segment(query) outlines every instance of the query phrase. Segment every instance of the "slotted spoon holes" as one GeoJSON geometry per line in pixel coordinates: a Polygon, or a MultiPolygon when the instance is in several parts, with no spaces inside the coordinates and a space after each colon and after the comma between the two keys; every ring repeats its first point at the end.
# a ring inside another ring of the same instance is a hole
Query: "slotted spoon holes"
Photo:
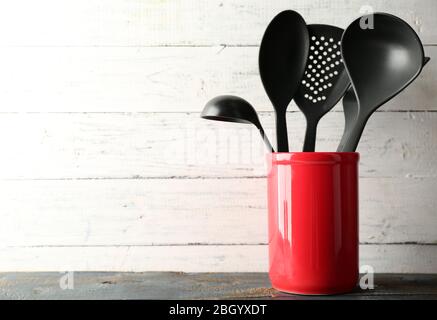
{"type": "Polygon", "coordinates": [[[339,74],[339,69],[342,65],[341,53],[339,48],[340,46],[340,42],[331,37],[313,35],[310,39],[310,46],[309,63],[305,72],[306,78],[302,82],[304,89],[304,98],[313,103],[324,101],[329,93],[334,83],[332,83],[339,74]]]}

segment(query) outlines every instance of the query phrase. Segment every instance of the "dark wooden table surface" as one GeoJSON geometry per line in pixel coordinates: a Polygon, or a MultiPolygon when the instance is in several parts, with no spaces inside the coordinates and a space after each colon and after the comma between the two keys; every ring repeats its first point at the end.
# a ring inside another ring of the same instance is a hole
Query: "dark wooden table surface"
{"type": "Polygon", "coordinates": [[[437,274],[375,274],[375,290],[362,290],[358,288],[352,293],[334,296],[304,296],[284,294],[272,289],[267,274],[263,273],[179,273],[159,272],[137,273],[76,272],[72,278],[73,289],[62,289],[60,284],[63,273],[0,273],[0,299],[291,299],[295,300],[308,299],[433,299],[437,300],[437,274]]]}

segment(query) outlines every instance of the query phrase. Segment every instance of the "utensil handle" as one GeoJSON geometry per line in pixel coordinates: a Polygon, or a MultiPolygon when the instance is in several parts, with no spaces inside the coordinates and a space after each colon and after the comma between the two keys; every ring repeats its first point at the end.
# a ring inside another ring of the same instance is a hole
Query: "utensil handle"
{"type": "Polygon", "coordinates": [[[314,119],[308,120],[307,118],[307,123],[305,136],[303,148],[303,152],[313,152],[315,151],[316,137],[317,130],[318,120],[312,120],[314,119]]]}
{"type": "Polygon", "coordinates": [[[286,112],[278,112],[277,110],[276,115],[276,128],[277,144],[277,148],[278,152],[289,152],[288,141],[287,127],[286,120],[286,112]]]}
{"type": "Polygon", "coordinates": [[[274,149],[271,144],[269,140],[262,127],[260,127],[258,128],[262,138],[269,152],[273,153],[274,151],[275,153],[274,149]]]}
{"type": "Polygon", "coordinates": [[[366,124],[368,119],[368,118],[359,117],[355,123],[354,125],[346,136],[342,138],[342,142],[340,144],[338,148],[338,152],[355,152],[366,124]]]}
{"type": "Polygon", "coordinates": [[[349,134],[350,128],[346,127],[347,125],[346,123],[344,131],[339,144],[337,148],[336,152],[344,152],[342,151],[345,146],[347,140],[349,136],[349,134]]]}

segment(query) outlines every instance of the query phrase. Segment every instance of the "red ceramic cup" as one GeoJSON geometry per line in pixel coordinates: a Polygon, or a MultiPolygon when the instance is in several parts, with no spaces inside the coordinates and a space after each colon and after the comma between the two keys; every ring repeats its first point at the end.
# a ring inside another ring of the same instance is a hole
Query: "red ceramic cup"
{"type": "Polygon", "coordinates": [[[284,292],[302,294],[334,294],[352,291],[356,285],[358,277],[358,165],[359,153],[313,152],[298,152],[296,153],[272,153],[267,156],[268,168],[268,204],[269,226],[269,275],[274,288],[284,292]]]}

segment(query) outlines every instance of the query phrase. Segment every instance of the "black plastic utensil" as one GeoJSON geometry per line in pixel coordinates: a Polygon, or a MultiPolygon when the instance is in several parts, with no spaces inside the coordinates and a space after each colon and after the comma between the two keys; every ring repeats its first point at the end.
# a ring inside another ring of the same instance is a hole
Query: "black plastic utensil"
{"type": "Polygon", "coordinates": [[[344,141],[340,144],[339,149],[344,152],[351,152],[355,151],[367,121],[374,111],[408,86],[421,72],[424,60],[424,52],[422,43],[415,32],[406,22],[395,16],[383,13],[375,13],[371,16],[365,16],[354,21],[345,31],[342,38],[342,55],[347,71],[352,83],[358,102],[358,112],[353,126],[349,131],[344,141]],[[367,19],[373,19],[374,29],[361,29],[360,20],[367,19]]]}
{"type": "Polygon", "coordinates": [[[286,121],[286,111],[288,106],[296,92],[303,75],[306,65],[309,48],[309,38],[307,26],[303,18],[295,11],[288,10],[280,13],[270,22],[265,32],[261,43],[259,55],[259,69],[262,82],[268,96],[272,103],[276,113],[276,124],[277,146],[278,152],[288,152],[288,141],[286,121]]]}
{"type": "MultiPolygon", "coordinates": [[[[358,111],[358,104],[353,87],[351,85],[347,91],[342,101],[345,120],[345,125],[343,134],[337,152],[342,152],[341,146],[345,145],[347,139],[349,135],[350,130],[353,128],[358,111]]],[[[423,67],[430,61],[430,57],[424,57],[423,67]]]]}
{"type": "Polygon", "coordinates": [[[431,60],[430,57],[425,57],[424,60],[423,67],[431,60]]]}
{"type": "Polygon", "coordinates": [[[225,95],[216,97],[209,101],[205,106],[200,116],[205,119],[223,121],[229,122],[246,123],[254,124],[258,129],[263,139],[265,144],[270,152],[274,152],[273,148],[265,133],[254,108],[245,100],[237,96],[225,95]]]}
{"type": "Polygon", "coordinates": [[[350,81],[344,66],[340,50],[340,43],[344,29],[329,25],[313,24],[315,25],[308,25],[308,29],[310,40],[310,50],[305,73],[298,90],[294,97],[295,102],[305,116],[307,124],[303,150],[305,152],[315,152],[315,147],[317,126],[319,121],[328,111],[332,109],[343,96],[350,85],[350,81]]]}
{"type": "Polygon", "coordinates": [[[336,152],[343,152],[342,148],[346,143],[350,133],[349,133],[354,126],[356,117],[358,113],[358,104],[353,87],[351,85],[344,96],[342,101],[345,120],[345,125],[343,134],[339,145],[336,152]]]}

